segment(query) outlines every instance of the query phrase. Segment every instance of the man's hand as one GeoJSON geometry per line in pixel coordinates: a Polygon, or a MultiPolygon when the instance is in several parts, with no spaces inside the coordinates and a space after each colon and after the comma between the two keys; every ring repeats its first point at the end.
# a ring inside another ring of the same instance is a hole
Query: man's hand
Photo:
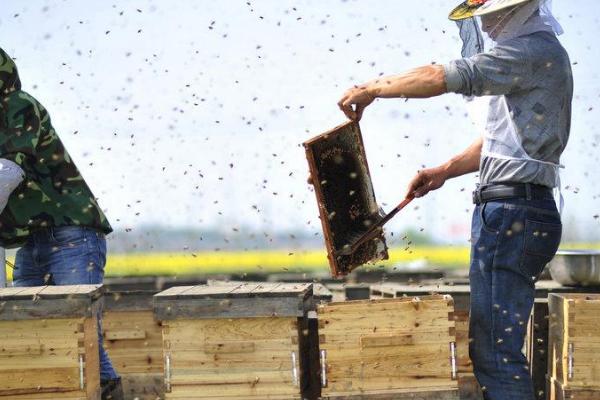
{"type": "Polygon", "coordinates": [[[416,176],[413,178],[408,187],[407,196],[412,195],[417,198],[425,196],[430,191],[440,188],[448,178],[448,176],[445,168],[441,167],[436,167],[422,170],[418,172],[416,176]]]}
{"type": "Polygon", "coordinates": [[[373,102],[375,98],[369,86],[365,84],[366,85],[356,86],[346,91],[338,103],[339,107],[350,120],[354,121],[358,121],[361,119],[364,109],[373,102]]]}

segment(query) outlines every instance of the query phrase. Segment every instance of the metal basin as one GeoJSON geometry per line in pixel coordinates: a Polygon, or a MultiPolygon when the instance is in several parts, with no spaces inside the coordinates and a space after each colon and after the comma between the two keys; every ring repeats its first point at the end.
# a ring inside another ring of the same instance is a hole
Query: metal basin
{"type": "Polygon", "coordinates": [[[559,283],[566,286],[600,286],[600,251],[596,250],[559,250],[556,254],[552,261],[548,264],[552,278],[559,283]]]}

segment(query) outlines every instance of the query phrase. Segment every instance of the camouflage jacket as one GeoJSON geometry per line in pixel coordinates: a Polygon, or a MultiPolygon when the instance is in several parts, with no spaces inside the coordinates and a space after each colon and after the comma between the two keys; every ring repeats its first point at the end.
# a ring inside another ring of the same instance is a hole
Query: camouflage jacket
{"type": "Polygon", "coordinates": [[[0,245],[9,248],[23,245],[31,233],[38,229],[57,226],[76,225],[91,227],[110,234],[112,229],[107,219],[52,126],[48,112],[37,100],[22,90],[16,66],[13,60],[0,48],[0,158],[11,160],[21,167],[25,174],[25,179],[10,195],[7,206],[0,215],[0,245]]]}

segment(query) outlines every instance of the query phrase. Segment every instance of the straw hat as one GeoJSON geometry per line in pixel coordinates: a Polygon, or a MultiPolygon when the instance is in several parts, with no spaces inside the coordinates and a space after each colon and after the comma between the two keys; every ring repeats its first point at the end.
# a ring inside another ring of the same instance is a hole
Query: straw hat
{"type": "Polygon", "coordinates": [[[532,0],[467,0],[450,12],[449,19],[454,20],[460,20],[470,18],[474,16],[479,16],[493,13],[501,10],[523,4],[532,0]]]}

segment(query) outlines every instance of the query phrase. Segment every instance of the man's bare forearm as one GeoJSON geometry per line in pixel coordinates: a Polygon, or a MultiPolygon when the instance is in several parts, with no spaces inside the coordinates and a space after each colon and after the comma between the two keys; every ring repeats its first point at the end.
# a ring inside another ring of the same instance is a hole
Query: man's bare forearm
{"type": "Polygon", "coordinates": [[[442,167],[446,175],[446,179],[452,178],[478,171],[479,168],[483,139],[484,138],[480,137],[473,142],[470,146],[461,153],[448,161],[442,167]]]}
{"type": "Polygon", "coordinates": [[[440,95],[447,92],[445,71],[443,67],[438,65],[428,65],[397,75],[379,78],[361,85],[356,86],[346,91],[342,97],[338,102],[339,107],[350,120],[357,121],[361,120],[364,109],[369,105],[378,97],[383,98],[426,98],[440,95]]]}
{"type": "Polygon", "coordinates": [[[368,89],[373,97],[386,98],[427,98],[437,96],[447,92],[445,78],[445,71],[442,65],[428,65],[397,75],[379,78],[368,83],[368,89]]]}

